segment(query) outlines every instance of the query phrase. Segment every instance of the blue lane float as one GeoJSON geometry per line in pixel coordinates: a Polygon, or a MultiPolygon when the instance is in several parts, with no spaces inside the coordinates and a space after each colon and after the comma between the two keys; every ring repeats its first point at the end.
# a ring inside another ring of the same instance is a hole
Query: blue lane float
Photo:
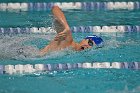
{"type": "Polygon", "coordinates": [[[51,10],[51,9],[54,5],[58,5],[61,9],[73,9],[88,10],[109,10],[124,9],[132,10],[135,9],[140,9],[140,2],[50,2],[48,3],[44,2],[40,2],[42,3],[36,2],[38,3],[0,3],[0,10],[4,11],[8,10],[12,11],[11,10],[28,11],[42,11],[51,10]]]}
{"type": "Polygon", "coordinates": [[[107,2],[83,2],[82,5],[82,9],[85,10],[95,10],[97,9],[100,10],[98,9],[102,10],[106,10],[107,8],[107,2]]]}
{"type": "MultiPolygon", "coordinates": [[[[82,33],[87,32],[140,32],[140,26],[133,26],[128,25],[124,26],[80,26],[76,27],[76,26],[71,27],[71,31],[74,33],[78,33],[78,32],[82,33]]],[[[52,29],[54,28],[48,27],[46,28],[44,27],[37,28],[37,27],[26,28],[28,27],[24,28],[18,28],[20,27],[14,28],[2,28],[1,26],[0,31],[0,35],[10,35],[14,34],[12,35],[20,34],[24,34],[39,33],[45,34],[50,33],[57,33],[52,29]]]]}
{"type": "Polygon", "coordinates": [[[28,10],[31,11],[38,10],[36,11],[41,11],[44,10],[42,11],[51,10],[54,5],[54,3],[28,3],[28,10]]]}
{"type": "Polygon", "coordinates": [[[44,72],[59,71],[71,70],[76,69],[124,69],[139,70],[140,68],[140,62],[111,62],[113,63],[107,62],[98,62],[90,63],[86,62],[84,63],[66,63],[50,64],[37,64],[33,65],[29,64],[23,65],[19,64],[15,65],[0,65],[0,74],[12,74],[10,75],[15,74],[28,74],[39,73],[37,72],[42,73],[44,72]]]}
{"type": "Polygon", "coordinates": [[[140,31],[140,26],[125,26],[125,30],[129,32],[135,32],[140,31]]]}
{"type": "Polygon", "coordinates": [[[0,75],[3,74],[4,74],[4,66],[2,65],[0,65],[0,75]]]}

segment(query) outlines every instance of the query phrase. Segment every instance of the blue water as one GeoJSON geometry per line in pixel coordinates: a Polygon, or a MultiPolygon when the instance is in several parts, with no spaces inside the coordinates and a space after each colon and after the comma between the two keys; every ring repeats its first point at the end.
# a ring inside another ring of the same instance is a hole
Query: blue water
{"type": "MultiPolygon", "coordinates": [[[[42,74],[20,75],[0,75],[0,93],[59,93],[140,93],[140,70],[133,70],[119,69],[121,70],[113,69],[77,69],[79,70],[59,71],[61,72],[54,71],[47,74],[42,74]]],[[[50,63],[50,64],[57,63],[67,63],[90,62],[95,62],[93,61],[102,62],[140,62],[140,32],[127,32],[125,33],[72,33],[74,40],[78,42],[88,35],[95,34],[100,36],[104,39],[105,45],[103,48],[96,49],[94,48],[80,52],[70,51],[67,50],[48,55],[42,58],[38,57],[33,58],[17,59],[13,57],[11,58],[10,54],[15,52],[9,50],[10,52],[6,58],[2,57],[0,59],[0,65],[14,64],[12,65],[19,64],[34,64],[41,63],[45,64],[50,63]]],[[[140,23],[139,18],[140,20],[140,11],[136,10],[130,11],[126,10],[108,11],[81,11],[71,10],[69,11],[64,11],[70,26],[74,26],[105,25],[139,25],[140,23]]],[[[39,11],[29,12],[6,12],[0,11],[0,27],[32,27],[34,26],[39,27],[43,26],[47,27],[51,26],[51,18],[50,11],[43,11],[37,12],[39,11]]],[[[0,36],[1,43],[0,48],[5,44],[4,49],[10,44],[14,44],[14,42],[18,42],[16,44],[20,46],[27,45],[25,46],[36,47],[36,49],[40,49],[50,42],[51,38],[52,40],[55,35],[54,34],[48,35],[40,35],[33,34],[29,35],[19,35],[10,37],[8,36],[0,36]],[[51,36],[49,40],[48,39],[49,36],[51,36]],[[8,40],[5,42],[2,40],[8,40]]]]}
{"type": "MultiPolygon", "coordinates": [[[[119,93],[139,93],[140,89],[139,90],[140,82],[140,72],[136,70],[128,70],[102,69],[78,69],[80,70],[75,70],[56,72],[58,71],[51,72],[47,74],[35,75],[34,74],[28,75],[4,75],[0,76],[0,92],[5,93],[14,93],[18,92],[25,93],[40,93],[38,92],[44,93],[49,92],[54,93],[58,92],[59,93],[72,93],[70,92],[77,93],[81,93],[79,92],[86,93],[119,93]]],[[[102,33],[99,35],[101,35],[105,42],[106,42],[104,47],[100,49],[94,49],[94,48],[80,52],[69,51],[69,52],[65,51],[50,55],[45,59],[29,59],[19,60],[1,59],[0,64],[33,64],[41,63],[45,64],[50,63],[50,64],[55,63],[65,63],[70,62],[68,63],[89,62],[97,61],[102,62],[112,62],[116,61],[119,62],[135,62],[135,61],[139,62],[140,60],[140,55],[139,57],[140,51],[140,33],[102,33]]],[[[77,42],[87,35],[92,34],[90,33],[74,33],[73,36],[74,38],[77,42]]],[[[42,39],[39,40],[42,42],[36,41],[38,42],[32,41],[30,43],[35,45],[39,47],[40,48],[44,46],[49,41],[46,41],[42,39]]],[[[99,34],[100,33],[93,33],[95,34],[99,34]]],[[[18,38],[17,35],[16,38],[18,38]]]]}
{"type": "MultiPolygon", "coordinates": [[[[70,26],[92,26],[96,25],[94,26],[100,25],[98,26],[109,25],[139,25],[140,23],[140,11],[138,10],[133,10],[129,11],[127,10],[123,10],[107,11],[109,10],[104,11],[100,10],[102,11],[95,10],[97,11],[90,11],[74,10],[70,10],[68,11],[64,11],[65,14],[68,22],[70,26]]],[[[8,12],[0,11],[0,27],[31,27],[36,26],[34,27],[39,27],[44,26],[42,27],[47,27],[51,26],[52,17],[51,12],[52,11],[38,11],[24,12],[20,12],[14,11],[8,12]],[[20,24],[22,25],[19,25],[20,24]]]]}
{"type": "MultiPolygon", "coordinates": [[[[1,64],[19,64],[17,63],[25,64],[29,63],[33,64],[40,63],[57,63],[68,62],[72,63],[77,62],[90,62],[94,61],[105,62],[116,62],[114,61],[123,62],[129,62],[140,61],[140,55],[139,57],[140,49],[140,33],[131,33],[127,32],[125,33],[73,33],[74,40],[77,42],[79,42],[85,37],[89,35],[94,34],[101,36],[104,40],[105,44],[103,48],[96,49],[94,48],[78,52],[70,50],[71,51],[66,50],[48,54],[44,57],[27,57],[22,60],[18,59],[18,62],[17,60],[13,60],[6,62],[2,62],[0,61],[1,64]]],[[[12,39],[11,42],[9,42],[7,41],[6,43],[1,42],[2,44],[1,46],[8,44],[3,49],[10,53],[10,54],[7,54],[4,56],[8,59],[16,59],[16,57],[11,57],[11,52],[12,53],[14,54],[15,53],[14,50],[10,52],[9,51],[13,49],[12,46],[11,47],[7,49],[8,45],[10,46],[11,45],[15,43],[14,41],[18,39],[20,41],[16,41],[19,43],[15,44],[20,46],[18,47],[16,46],[14,46],[15,48],[17,47],[17,49],[20,47],[25,46],[31,46],[31,50],[33,46],[34,47],[37,47],[35,48],[40,49],[44,47],[48,44],[49,44],[50,40],[49,40],[44,37],[48,37],[48,35],[36,35],[33,34],[29,35],[24,35],[9,37],[12,39]],[[22,39],[23,37],[24,39],[24,40],[22,39]],[[21,43],[23,44],[20,44],[21,43]]],[[[51,38],[53,38],[54,34],[53,33],[51,38]]],[[[2,55],[6,54],[3,51],[4,54],[0,54],[2,55]]],[[[33,52],[31,51],[30,51],[28,52],[33,52]]],[[[5,61],[5,60],[6,59],[2,60],[5,61]]],[[[6,38],[4,39],[6,40],[6,38]]]]}

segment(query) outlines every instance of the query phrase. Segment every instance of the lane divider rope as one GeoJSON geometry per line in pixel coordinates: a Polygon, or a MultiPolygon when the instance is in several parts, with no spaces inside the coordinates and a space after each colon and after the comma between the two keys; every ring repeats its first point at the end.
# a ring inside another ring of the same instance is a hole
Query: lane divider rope
{"type": "MultiPolygon", "coordinates": [[[[71,31],[74,33],[79,32],[84,32],[82,33],[87,32],[140,32],[140,26],[133,26],[128,25],[124,26],[80,26],[76,27],[76,26],[71,27],[71,31]]],[[[50,27],[46,27],[48,28],[42,27],[38,28],[36,27],[26,28],[28,27],[24,28],[18,28],[20,27],[14,28],[9,27],[11,28],[2,28],[1,26],[0,31],[0,35],[4,35],[17,34],[24,34],[39,33],[57,33],[50,27]]]]}
{"type": "Polygon", "coordinates": [[[114,63],[106,62],[98,62],[90,63],[87,62],[83,63],[65,63],[61,64],[63,63],[53,64],[37,64],[33,65],[29,64],[24,65],[20,64],[14,65],[0,65],[0,75],[5,74],[30,74],[39,72],[43,72],[58,71],[66,70],[79,69],[100,69],[100,68],[104,69],[102,68],[107,69],[130,69],[139,70],[140,68],[140,62],[112,62],[114,63]]]}
{"type": "Polygon", "coordinates": [[[52,3],[53,2],[47,3],[44,2],[40,3],[0,3],[0,10],[6,11],[7,10],[13,10],[28,11],[34,11],[32,10],[39,11],[43,11],[50,10],[54,5],[58,5],[61,9],[75,9],[90,10],[100,9],[107,10],[123,9],[133,10],[134,9],[140,9],[140,2],[61,2],[63,3],[58,2],[52,3]]]}

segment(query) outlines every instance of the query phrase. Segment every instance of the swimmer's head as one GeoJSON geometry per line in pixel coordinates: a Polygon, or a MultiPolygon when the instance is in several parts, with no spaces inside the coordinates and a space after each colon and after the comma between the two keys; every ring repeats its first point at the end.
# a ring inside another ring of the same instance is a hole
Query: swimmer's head
{"type": "Polygon", "coordinates": [[[103,39],[102,38],[95,35],[91,35],[93,36],[88,36],[80,42],[81,47],[81,51],[82,50],[89,48],[92,48],[94,46],[98,47],[96,48],[103,47],[103,39]]]}

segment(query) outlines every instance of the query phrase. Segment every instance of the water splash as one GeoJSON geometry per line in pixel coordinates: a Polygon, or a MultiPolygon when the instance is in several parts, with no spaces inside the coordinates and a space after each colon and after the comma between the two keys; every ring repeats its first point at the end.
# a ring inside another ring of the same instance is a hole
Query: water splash
{"type": "MultiPolygon", "coordinates": [[[[39,38],[46,39],[47,41],[46,36],[47,38],[49,37],[45,35],[39,36],[41,35],[28,35],[24,36],[20,35],[21,36],[11,36],[13,37],[9,36],[4,36],[2,37],[1,35],[0,40],[0,44],[1,42],[0,47],[0,59],[25,59],[37,57],[39,54],[39,49],[36,45],[28,44],[26,46],[25,42],[34,40],[35,39],[39,38]]],[[[49,40],[51,38],[50,36],[49,40]]]]}

